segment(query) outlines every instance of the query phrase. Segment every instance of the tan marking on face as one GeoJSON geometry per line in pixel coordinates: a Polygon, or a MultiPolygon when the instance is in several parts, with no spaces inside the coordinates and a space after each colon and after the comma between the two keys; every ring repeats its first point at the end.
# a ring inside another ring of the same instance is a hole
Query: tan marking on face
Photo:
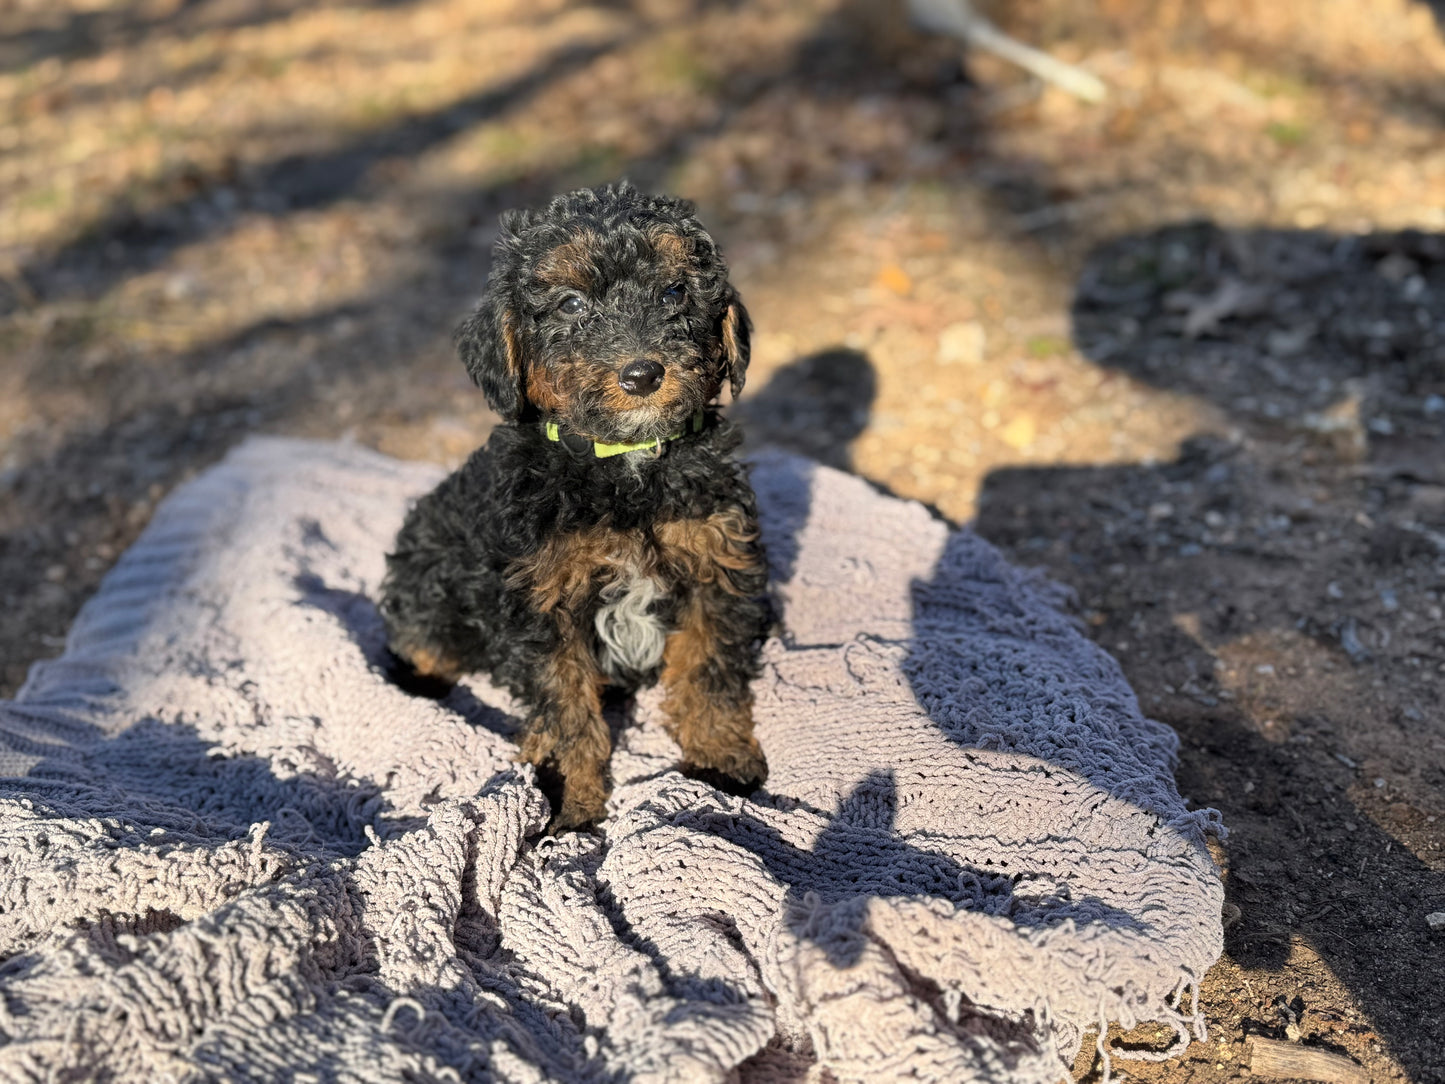
{"type": "Polygon", "coordinates": [[[560,416],[565,416],[568,410],[570,397],[565,381],[561,379],[562,373],[541,364],[535,363],[529,367],[526,383],[526,395],[531,404],[544,413],[560,416]]]}
{"type": "Polygon", "coordinates": [[[723,320],[722,333],[724,350],[730,371],[736,369],[744,362],[742,340],[744,315],[742,307],[738,302],[730,304],[723,320]]]}
{"type": "MultiPolygon", "coordinates": [[[[602,377],[599,388],[604,405],[610,411],[615,413],[628,412],[652,406],[652,396],[635,396],[626,392],[621,386],[616,375],[609,372],[602,377]]],[[[662,389],[660,387],[653,395],[660,393],[662,389]]]]}
{"type": "Polygon", "coordinates": [[[520,382],[522,374],[522,367],[520,346],[511,313],[507,312],[503,315],[502,328],[506,370],[513,382],[520,382]]]}
{"type": "Polygon", "coordinates": [[[568,287],[582,291],[590,290],[596,277],[591,257],[597,242],[596,236],[589,231],[584,231],[575,237],[551,250],[539,260],[536,270],[536,278],[545,285],[557,287],[568,287]]]}
{"type": "Polygon", "coordinates": [[[650,238],[655,254],[662,260],[677,269],[679,273],[686,271],[691,265],[694,255],[694,245],[691,240],[679,234],[666,230],[660,230],[651,234],[650,238]]]}
{"type": "Polygon", "coordinates": [[[730,593],[741,594],[728,573],[760,568],[763,556],[757,546],[758,530],[741,509],[731,508],[705,518],[670,521],[656,526],[655,534],[662,549],[662,560],[682,573],[691,582],[701,584],[717,584],[730,593]]]}
{"type": "MultiPolygon", "coordinates": [[[[646,396],[631,396],[618,384],[618,374],[609,366],[575,358],[553,360],[549,365],[532,364],[526,382],[527,399],[543,413],[565,419],[570,417],[574,401],[583,393],[592,401],[599,401],[607,412],[616,415],[644,412],[660,417],[674,411],[688,396],[690,384],[660,358],[655,359],[666,368],[664,380],[657,390],[646,396]]],[[[582,433],[592,439],[605,439],[599,436],[582,433]]]]}
{"type": "Polygon", "coordinates": [[[627,393],[618,382],[618,375],[606,370],[602,375],[599,386],[603,402],[608,410],[617,413],[645,410],[660,415],[667,412],[685,396],[686,387],[673,367],[668,366],[664,358],[655,357],[651,359],[664,367],[663,381],[654,391],[646,395],[636,396],[627,393]]]}

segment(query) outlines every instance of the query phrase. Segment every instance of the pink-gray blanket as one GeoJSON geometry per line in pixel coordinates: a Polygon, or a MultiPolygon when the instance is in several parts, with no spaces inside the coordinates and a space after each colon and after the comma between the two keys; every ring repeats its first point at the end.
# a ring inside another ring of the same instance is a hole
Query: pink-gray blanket
{"type": "Polygon", "coordinates": [[[753,469],[783,622],[756,687],[758,732],[772,770],[766,790],[744,801],[678,774],[676,749],[657,724],[655,698],[643,696],[618,737],[611,813],[600,834],[541,835],[548,808],[529,770],[513,763],[514,705],[479,679],[434,702],[388,684],[374,599],[386,551],[408,503],[440,478],[437,467],[393,461],[354,446],[254,439],[169,498],[78,618],[62,657],[39,665],[0,719],[0,1079],[308,1081],[1056,1081],[1087,1031],[1104,1021],[1166,1021],[1184,1043],[1202,1024],[1188,996],[1221,950],[1221,886],[1203,842],[1214,814],[1187,811],[1172,782],[1175,735],[1142,715],[1116,664],[1059,612],[1059,588],[1010,566],[989,545],[849,476],[780,454],[759,457],[753,469]]]}

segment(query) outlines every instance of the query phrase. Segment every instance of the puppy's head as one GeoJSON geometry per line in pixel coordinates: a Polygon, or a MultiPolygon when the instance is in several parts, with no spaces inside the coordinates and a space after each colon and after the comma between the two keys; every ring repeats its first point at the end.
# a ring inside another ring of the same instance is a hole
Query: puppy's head
{"type": "Polygon", "coordinates": [[[485,296],[455,336],[460,356],[494,409],[509,421],[535,416],[564,421],[569,429],[592,440],[612,442],[658,440],[680,431],[689,417],[718,395],[725,380],[735,396],[742,390],[749,357],[749,321],[715,245],[687,201],[644,194],[627,184],[560,195],[543,211],[512,211],[504,215],[485,296]]]}

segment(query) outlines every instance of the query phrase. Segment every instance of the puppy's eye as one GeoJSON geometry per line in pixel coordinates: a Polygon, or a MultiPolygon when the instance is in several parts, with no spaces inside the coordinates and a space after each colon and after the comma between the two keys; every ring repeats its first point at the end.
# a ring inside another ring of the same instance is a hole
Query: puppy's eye
{"type": "Polygon", "coordinates": [[[575,316],[581,313],[585,307],[585,303],[580,296],[573,294],[563,299],[557,307],[557,310],[560,314],[568,316],[575,316]]]}
{"type": "Polygon", "coordinates": [[[680,283],[669,286],[664,292],[662,297],[665,302],[671,305],[680,305],[685,300],[686,296],[685,286],[680,283]]]}

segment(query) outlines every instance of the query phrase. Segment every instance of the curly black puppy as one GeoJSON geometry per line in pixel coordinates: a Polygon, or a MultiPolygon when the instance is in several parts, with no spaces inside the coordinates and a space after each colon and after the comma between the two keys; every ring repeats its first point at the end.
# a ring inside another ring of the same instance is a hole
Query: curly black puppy
{"type": "Polygon", "coordinates": [[[755,786],[766,778],[766,763],[753,734],[750,685],[770,616],[753,493],[733,453],[740,439],[714,403],[725,380],[740,393],[749,359],[749,320],[713,241],[685,201],[644,194],[627,184],[560,195],[544,210],[504,214],[485,296],[455,335],[460,356],[503,422],[466,464],[414,507],[389,556],[381,606],[393,652],[423,676],[447,680],[485,670],[529,705],[520,757],[562,778],[553,829],[586,825],[605,813],[610,740],[600,701],[606,684],[630,691],[661,680],[666,721],[690,768],[755,786]]]}

